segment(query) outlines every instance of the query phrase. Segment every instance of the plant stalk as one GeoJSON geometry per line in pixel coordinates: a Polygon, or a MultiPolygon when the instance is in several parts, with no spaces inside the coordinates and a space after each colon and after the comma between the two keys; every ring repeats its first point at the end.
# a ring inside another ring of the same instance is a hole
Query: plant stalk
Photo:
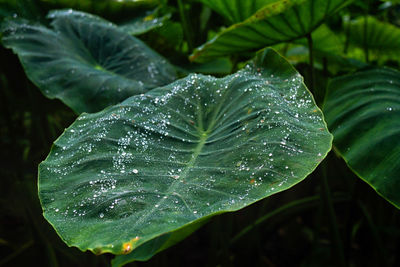
{"type": "Polygon", "coordinates": [[[327,210],[329,221],[329,225],[333,241],[335,252],[333,255],[337,254],[337,259],[339,266],[346,267],[346,263],[344,251],[336,216],[333,205],[331,194],[328,183],[327,170],[327,162],[325,159],[320,165],[322,184],[321,198],[322,198],[325,206],[327,210]]]}
{"type": "MultiPolygon", "coordinates": [[[[230,243],[233,244],[240,239],[249,232],[259,225],[263,223],[269,219],[280,214],[286,214],[284,215],[295,213],[299,213],[305,210],[317,207],[320,202],[320,196],[314,196],[308,197],[290,202],[270,212],[259,218],[253,223],[249,225],[242,230],[231,239],[230,243]]],[[[346,201],[347,199],[343,197],[335,198],[335,201],[346,201]]]]}
{"type": "Polygon", "coordinates": [[[193,40],[192,31],[190,31],[188,22],[186,14],[184,5],[182,2],[182,0],[177,0],[179,12],[181,20],[184,33],[188,46],[189,51],[193,51],[194,47],[193,40]]]}
{"type": "Polygon", "coordinates": [[[378,230],[370,215],[370,214],[367,209],[360,200],[358,200],[358,204],[367,222],[367,224],[370,230],[375,243],[378,248],[378,252],[380,257],[380,263],[384,266],[389,266],[388,260],[388,257],[384,248],[383,242],[381,238],[378,230]]]}
{"type": "Polygon", "coordinates": [[[306,35],[306,37],[308,42],[309,56],[309,73],[310,81],[309,88],[312,94],[313,93],[314,95],[315,86],[316,82],[315,78],[316,80],[314,65],[314,55],[313,42],[311,33],[310,33],[306,35]]]}
{"type": "Polygon", "coordinates": [[[365,15],[364,18],[364,25],[363,41],[364,49],[365,59],[366,63],[369,63],[369,50],[367,40],[368,24],[367,15],[365,15]]]}

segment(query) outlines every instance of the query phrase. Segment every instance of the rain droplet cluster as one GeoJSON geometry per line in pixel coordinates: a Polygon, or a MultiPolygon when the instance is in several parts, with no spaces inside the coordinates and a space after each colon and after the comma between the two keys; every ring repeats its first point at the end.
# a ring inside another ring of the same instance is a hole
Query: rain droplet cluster
{"type": "Polygon", "coordinates": [[[305,88],[300,75],[294,74],[284,79],[266,70],[249,66],[237,73],[220,79],[198,74],[192,74],[167,86],[155,89],[145,94],[134,96],[117,105],[95,114],[83,114],[57,141],[49,157],[40,167],[40,192],[47,219],[56,221],[65,233],[70,234],[85,230],[85,237],[90,236],[97,241],[98,235],[112,243],[138,236],[142,240],[180,227],[204,216],[223,211],[236,210],[272,194],[283,190],[300,181],[313,170],[329,149],[331,137],[327,131],[321,113],[305,88]],[[93,226],[78,229],[90,221],[93,226]],[[107,236],[110,231],[113,235],[107,236]]]}

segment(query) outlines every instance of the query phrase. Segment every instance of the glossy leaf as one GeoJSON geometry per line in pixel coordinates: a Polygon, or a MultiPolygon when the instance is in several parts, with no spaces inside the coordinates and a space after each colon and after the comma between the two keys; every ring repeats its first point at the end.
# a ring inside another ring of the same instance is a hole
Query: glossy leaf
{"type": "Polygon", "coordinates": [[[332,137],[328,131],[322,115],[304,84],[302,78],[287,61],[272,50],[265,50],[252,65],[232,75],[222,78],[193,74],[164,87],[154,89],[143,95],[134,96],[121,103],[94,114],[82,114],[55,143],[48,157],[39,167],[39,194],[45,217],[68,245],[100,253],[109,252],[117,254],[125,254],[167,233],[171,233],[220,213],[237,210],[266,197],[291,187],[302,180],[313,171],[331,148],[332,137]]]}
{"type": "Polygon", "coordinates": [[[223,16],[227,19],[232,23],[236,23],[241,22],[253,15],[257,11],[263,7],[274,2],[280,1],[278,0],[245,0],[247,1],[239,0],[199,0],[208,6],[215,11],[223,16]]]}
{"type": "Polygon", "coordinates": [[[397,207],[400,208],[400,129],[400,72],[389,69],[371,69],[335,79],[330,85],[324,107],[324,111],[328,125],[334,136],[334,145],[352,170],[361,178],[369,184],[381,195],[397,207]]]}
{"type": "Polygon", "coordinates": [[[150,89],[169,83],[175,79],[175,69],[159,55],[139,40],[121,31],[114,25],[98,17],[84,13],[69,10],[52,12],[49,16],[53,19],[52,24],[52,30],[40,25],[35,25],[23,20],[9,20],[3,28],[4,36],[2,40],[5,46],[12,49],[19,57],[25,69],[27,75],[41,90],[47,97],[60,99],[78,113],[98,111],[109,105],[118,103],[130,96],[137,94],[144,93],[150,89]]]}
{"type": "Polygon", "coordinates": [[[196,61],[208,60],[210,58],[248,51],[258,50],[264,47],[284,42],[292,41],[304,37],[315,29],[324,22],[327,17],[331,15],[344,6],[348,4],[352,0],[280,0],[266,6],[258,11],[252,16],[243,22],[235,24],[219,33],[211,40],[202,46],[196,49],[190,58],[196,61]]]}

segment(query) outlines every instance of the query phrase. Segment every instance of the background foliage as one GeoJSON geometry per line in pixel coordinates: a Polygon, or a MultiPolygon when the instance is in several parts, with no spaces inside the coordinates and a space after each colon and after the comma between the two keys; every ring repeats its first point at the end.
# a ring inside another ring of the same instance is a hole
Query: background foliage
{"type": "MultiPolygon", "coordinates": [[[[192,235],[180,243],[158,254],[148,261],[131,263],[132,266],[328,266],[400,266],[400,212],[351,171],[340,155],[341,144],[336,147],[338,153],[330,153],[326,161],[303,182],[288,190],[265,199],[237,212],[225,214],[215,217],[192,235]],[[321,181],[322,176],[326,177],[327,184],[321,181]]],[[[37,166],[47,155],[53,142],[76,119],[76,114],[59,100],[50,100],[42,95],[38,89],[27,77],[17,56],[3,46],[0,49],[0,110],[1,182],[0,189],[0,266],[20,266],[36,262],[42,266],[108,266],[112,255],[95,256],[66,246],[43,217],[37,194],[37,166]]],[[[196,48],[211,40],[231,25],[239,22],[253,14],[248,8],[244,17],[222,13],[219,7],[208,6],[201,3],[218,1],[133,1],[94,1],[0,0],[0,15],[3,19],[17,17],[47,24],[46,15],[50,9],[68,7],[97,14],[128,30],[141,29],[130,32],[174,64],[180,76],[185,76],[189,72],[199,72],[222,76],[235,72],[254,56],[254,51],[235,53],[203,63],[194,63],[187,60],[196,48]]],[[[324,101],[326,88],[332,88],[344,82],[346,78],[332,80],[339,76],[364,68],[387,66],[400,70],[400,36],[400,7],[398,1],[369,1],[353,1],[353,2],[325,20],[326,24],[312,32],[315,67],[314,76],[309,70],[309,53],[307,39],[288,38],[274,47],[293,64],[304,77],[308,86],[312,88],[317,102],[321,107],[324,101]]],[[[388,97],[398,104],[398,99],[393,94],[388,97]]],[[[302,32],[297,38],[311,32],[302,32]]],[[[373,75],[360,73],[366,76],[372,79],[373,75]]],[[[395,124],[389,122],[385,129],[395,124]]],[[[365,96],[368,101],[373,96],[365,96]]]]}

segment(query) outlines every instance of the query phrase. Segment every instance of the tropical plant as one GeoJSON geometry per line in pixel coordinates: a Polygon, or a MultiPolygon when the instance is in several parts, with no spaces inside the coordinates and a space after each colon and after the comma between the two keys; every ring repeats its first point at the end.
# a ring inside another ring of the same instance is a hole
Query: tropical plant
{"type": "MultiPolygon", "coordinates": [[[[272,208],[266,206],[256,209],[256,213],[236,235],[224,240],[224,248],[231,246],[269,220],[307,211],[320,206],[320,212],[312,218],[328,217],[327,222],[314,225],[329,225],[330,262],[343,267],[359,261],[351,255],[351,245],[364,220],[376,248],[376,261],[390,266],[400,259],[393,251],[399,232],[400,182],[398,174],[400,170],[400,58],[400,30],[393,14],[400,14],[397,2],[334,0],[175,1],[82,1],[40,0],[0,1],[2,57],[15,59],[10,50],[17,55],[25,74],[20,74],[29,91],[32,121],[26,122],[18,115],[3,119],[11,134],[13,122],[23,120],[22,125],[40,131],[47,157],[39,166],[37,191],[44,217],[66,244],[96,254],[116,254],[111,262],[114,267],[137,261],[145,261],[185,239],[205,225],[210,225],[224,214],[231,221],[234,216],[288,192],[291,201],[279,202],[272,208]],[[372,216],[374,204],[363,200],[359,192],[366,192],[385,207],[383,211],[395,215],[390,223],[377,225],[372,216]],[[45,97],[62,101],[68,108],[62,105],[38,111],[35,99],[45,99],[31,90],[37,87],[45,97]],[[388,249],[381,236],[385,233],[394,234],[388,249]],[[307,191],[297,184],[305,180],[313,183],[307,191]],[[336,212],[342,202],[348,207],[344,213],[336,212]],[[296,192],[308,192],[305,197],[298,197],[296,192]],[[375,190],[373,194],[358,178],[375,190]],[[361,215],[350,215],[356,209],[361,215]],[[374,15],[374,6],[381,10],[374,15]],[[336,182],[341,189],[334,191],[336,182]]],[[[0,75],[4,98],[12,101],[19,81],[12,78],[20,69],[12,73],[3,66],[0,75]]],[[[326,263],[318,249],[313,249],[305,259],[284,263],[309,265],[326,263]]],[[[39,226],[34,226],[49,251],[47,264],[58,265],[57,254],[39,226]]],[[[11,252],[0,263],[6,265],[34,244],[30,240],[24,249],[11,252]]],[[[308,227],[309,243],[318,247],[317,230],[308,227]]],[[[16,148],[24,147],[11,137],[4,142],[16,148]]],[[[33,157],[30,147],[23,152],[23,162],[33,157]]],[[[28,189],[31,199],[36,199],[36,189],[28,189]]],[[[10,114],[10,104],[4,102],[5,114],[10,114]]],[[[12,242],[4,235],[0,241],[6,245],[12,242]]],[[[82,256],[68,255],[72,259],[82,256]]]]}

